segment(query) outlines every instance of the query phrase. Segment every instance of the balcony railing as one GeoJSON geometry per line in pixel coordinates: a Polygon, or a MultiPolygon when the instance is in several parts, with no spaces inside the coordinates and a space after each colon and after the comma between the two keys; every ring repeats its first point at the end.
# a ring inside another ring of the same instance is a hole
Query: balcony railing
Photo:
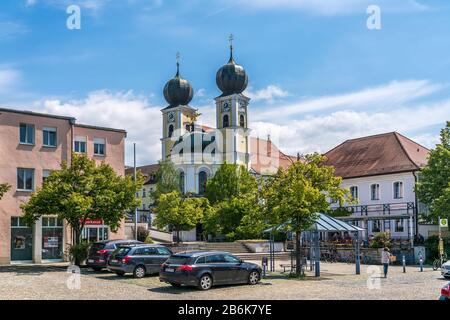
{"type": "Polygon", "coordinates": [[[333,210],[344,210],[348,212],[348,215],[343,218],[372,217],[408,217],[414,214],[415,210],[415,206],[414,202],[406,202],[402,203],[389,203],[385,204],[363,205],[347,206],[343,207],[333,208],[333,210]]]}

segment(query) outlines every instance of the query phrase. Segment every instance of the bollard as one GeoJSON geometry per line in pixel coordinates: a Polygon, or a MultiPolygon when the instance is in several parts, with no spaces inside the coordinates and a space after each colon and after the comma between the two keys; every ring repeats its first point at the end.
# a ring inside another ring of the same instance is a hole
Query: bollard
{"type": "Polygon", "coordinates": [[[268,260],[267,257],[262,257],[262,273],[263,273],[262,277],[264,278],[266,277],[267,261],[268,260]]]}
{"type": "Polygon", "coordinates": [[[423,259],[421,255],[419,259],[420,267],[420,272],[423,272],[423,259]]]}
{"type": "Polygon", "coordinates": [[[405,255],[403,255],[402,258],[403,269],[403,273],[406,273],[406,262],[405,255]]]}

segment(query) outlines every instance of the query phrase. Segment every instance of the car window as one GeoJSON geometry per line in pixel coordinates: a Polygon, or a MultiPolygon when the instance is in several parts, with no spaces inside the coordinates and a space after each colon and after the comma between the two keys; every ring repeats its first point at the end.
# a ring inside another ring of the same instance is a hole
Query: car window
{"type": "Polygon", "coordinates": [[[105,244],[101,243],[94,243],[93,245],[92,243],[90,250],[91,252],[95,252],[101,250],[105,248],[105,244]]]}
{"type": "Polygon", "coordinates": [[[196,264],[205,264],[206,262],[206,261],[205,257],[201,257],[197,259],[196,264]]]}
{"type": "Polygon", "coordinates": [[[156,248],[154,247],[148,247],[144,249],[145,255],[158,255],[158,252],[156,248]]]}
{"type": "Polygon", "coordinates": [[[171,252],[169,251],[170,250],[164,247],[158,247],[156,248],[157,250],[159,255],[171,255],[171,252]]]}
{"type": "Polygon", "coordinates": [[[145,252],[143,248],[138,248],[140,249],[135,249],[133,255],[144,255],[145,253],[145,252]]]}
{"type": "Polygon", "coordinates": [[[221,263],[225,262],[223,255],[211,255],[206,257],[206,263],[221,263]]]}
{"type": "Polygon", "coordinates": [[[239,259],[231,255],[224,255],[224,258],[226,262],[231,263],[239,263],[240,261],[239,259]]]}
{"type": "Polygon", "coordinates": [[[190,259],[191,258],[187,256],[183,256],[173,255],[168,259],[166,263],[171,264],[178,264],[182,265],[187,263],[190,259]]]}

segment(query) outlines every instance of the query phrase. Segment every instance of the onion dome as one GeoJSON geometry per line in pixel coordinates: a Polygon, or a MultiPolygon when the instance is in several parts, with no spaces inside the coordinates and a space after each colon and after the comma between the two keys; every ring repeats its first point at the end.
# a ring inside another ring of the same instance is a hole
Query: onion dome
{"type": "Polygon", "coordinates": [[[165,99],[169,103],[170,107],[175,107],[181,105],[187,105],[192,100],[193,96],[193,89],[191,85],[187,80],[183,79],[180,75],[179,66],[179,62],[177,62],[177,72],[174,78],[168,81],[165,86],[163,91],[165,99]]]}
{"type": "MultiPolygon", "coordinates": [[[[216,77],[216,81],[217,85],[222,92],[224,96],[234,94],[239,94],[243,92],[246,88],[248,84],[248,77],[245,70],[242,66],[235,63],[233,56],[233,46],[234,45],[230,44],[230,58],[227,64],[221,67],[217,72],[216,77]]],[[[230,37],[230,42],[233,40],[231,35],[230,37]]]]}

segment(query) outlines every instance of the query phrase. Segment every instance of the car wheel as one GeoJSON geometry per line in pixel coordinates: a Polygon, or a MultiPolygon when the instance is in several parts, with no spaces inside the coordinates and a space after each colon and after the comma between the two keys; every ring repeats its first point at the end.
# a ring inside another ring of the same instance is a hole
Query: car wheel
{"type": "Polygon", "coordinates": [[[141,278],[145,277],[146,271],[144,266],[138,265],[140,266],[137,266],[134,270],[133,274],[135,278],[141,278]]]}
{"type": "Polygon", "coordinates": [[[92,267],[93,270],[97,272],[101,271],[103,268],[99,267],[92,267]]]}
{"type": "Polygon", "coordinates": [[[260,280],[260,275],[258,271],[254,270],[252,271],[251,271],[249,275],[248,282],[251,285],[256,285],[260,280]]]}
{"type": "Polygon", "coordinates": [[[181,284],[175,283],[170,283],[170,285],[176,288],[182,287],[181,286],[181,284]]]}
{"type": "Polygon", "coordinates": [[[125,272],[115,271],[117,272],[115,272],[117,276],[121,276],[121,277],[125,275],[125,272]]]}
{"type": "Polygon", "coordinates": [[[198,288],[201,290],[209,290],[212,286],[212,282],[213,284],[212,278],[209,274],[205,274],[200,278],[198,288]]]}

